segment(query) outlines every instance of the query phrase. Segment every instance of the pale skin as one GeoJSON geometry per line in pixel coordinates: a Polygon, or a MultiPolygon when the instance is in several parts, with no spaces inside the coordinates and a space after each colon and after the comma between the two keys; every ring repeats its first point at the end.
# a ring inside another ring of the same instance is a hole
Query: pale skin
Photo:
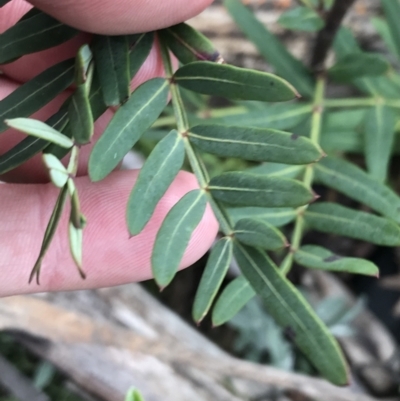
{"type": "MultiPolygon", "coordinates": [[[[83,265],[88,279],[82,280],[76,270],[69,253],[66,225],[69,216],[66,212],[42,268],[40,286],[28,283],[29,274],[38,255],[44,231],[57,196],[57,190],[50,184],[40,156],[0,178],[7,184],[0,184],[0,297],[33,292],[73,290],[112,286],[151,278],[150,257],[156,234],[163,219],[174,204],[187,192],[197,187],[197,181],[191,173],[181,172],[160,202],[153,217],[140,235],[129,239],[125,221],[126,202],[139,171],[115,171],[103,182],[92,184],[86,175],[90,145],[82,150],[77,184],[83,211],[88,221],[84,236],[84,252],[83,265]]],[[[202,11],[213,0],[33,0],[29,3],[23,0],[13,0],[0,10],[0,33],[11,26],[33,5],[82,31],[107,34],[123,34],[147,31],[165,27],[186,20],[202,11]]],[[[19,85],[58,61],[74,56],[80,45],[90,40],[90,34],[83,34],[58,48],[26,56],[11,64],[0,66],[0,100],[15,90],[19,85]]],[[[217,234],[218,226],[211,210],[208,206],[203,218],[192,237],[181,264],[182,268],[189,266],[207,252],[217,234]]],[[[150,78],[164,75],[159,53],[156,46],[131,85],[135,87],[150,78]]],[[[23,138],[22,134],[10,130],[0,135],[0,152],[4,153],[23,138]]],[[[43,120],[55,112],[67,94],[64,94],[33,116],[43,120]]],[[[113,111],[109,110],[96,122],[95,139],[99,136],[112,116],[113,111]]]]}

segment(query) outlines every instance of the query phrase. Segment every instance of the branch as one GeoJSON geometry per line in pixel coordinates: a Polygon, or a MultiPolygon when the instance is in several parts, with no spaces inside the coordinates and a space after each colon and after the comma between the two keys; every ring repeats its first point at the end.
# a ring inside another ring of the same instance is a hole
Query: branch
{"type": "Polygon", "coordinates": [[[326,23],[324,28],[318,33],[313,52],[311,64],[312,69],[317,72],[321,72],[324,70],[324,66],[327,55],[331,47],[337,32],[338,31],[345,16],[348,11],[355,2],[355,0],[336,0],[326,18],[326,23]]]}

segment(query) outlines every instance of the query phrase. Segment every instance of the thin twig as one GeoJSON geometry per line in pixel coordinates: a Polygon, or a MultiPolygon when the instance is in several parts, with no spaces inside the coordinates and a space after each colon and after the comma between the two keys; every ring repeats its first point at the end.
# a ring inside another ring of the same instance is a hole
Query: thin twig
{"type": "Polygon", "coordinates": [[[336,34],[347,12],[355,2],[357,0],[336,0],[328,14],[327,14],[325,27],[321,30],[317,36],[312,56],[311,66],[314,71],[321,72],[324,70],[324,66],[327,55],[331,47],[336,34]]]}

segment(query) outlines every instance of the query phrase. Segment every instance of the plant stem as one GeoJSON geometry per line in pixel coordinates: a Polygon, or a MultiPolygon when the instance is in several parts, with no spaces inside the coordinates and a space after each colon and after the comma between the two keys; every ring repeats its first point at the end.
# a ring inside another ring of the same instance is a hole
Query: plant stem
{"type": "Polygon", "coordinates": [[[379,97],[370,97],[366,98],[355,98],[333,99],[329,99],[324,101],[324,108],[336,108],[359,107],[370,107],[374,106],[378,104],[384,104],[390,107],[396,108],[400,108],[400,101],[396,99],[386,99],[379,97]]]}
{"type": "MultiPolygon", "coordinates": [[[[324,103],[325,86],[326,84],[325,77],[322,75],[317,78],[317,82],[314,97],[310,140],[314,143],[318,145],[320,140],[322,124],[322,119],[324,103]]],[[[284,260],[281,265],[281,270],[284,275],[287,275],[291,269],[293,264],[294,254],[298,249],[300,247],[304,231],[304,213],[308,206],[308,205],[297,208],[297,217],[296,217],[294,229],[291,240],[291,250],[284,260]]],[[[312,189],[312,185],[314,178],[314,165],[310,164],[306,168],[303,179],[304,185],[310,189],[312,189]]]]}
{"type": "Polygon", "coordinates": [[[196,152],[191,145],[188,138],[188,134],[190,127],[184,105],[178,85],[174,81],[171,60],[168,48],[163,41],[160,37],[161,49],[165,70],[170,83],[172,102],[174,110],[178,131],[182,135],[185,146],[186,153],[193,172],[195,175],[201,188],[205,191],[207,195],[215,216],[219,222],[221,231],[228,236],[232,235],[233,231],[232,223],[224,210],[217,201],[213,199],[208,190],[208,184],[209,180],[207,170],[206,172],[205,167],[199,158],[196,152]]]}
{"type": "Polygon", "coordinates": [[[341,25],[342,21],[346,14],[356,0],[336,0],[333,5],[326,18],[326,23],[324,28],[320,30],[316,39],[311,62],[312,69],[317,72],[323,72],[325,68],[325,61],[337,32],[341,25]]]}

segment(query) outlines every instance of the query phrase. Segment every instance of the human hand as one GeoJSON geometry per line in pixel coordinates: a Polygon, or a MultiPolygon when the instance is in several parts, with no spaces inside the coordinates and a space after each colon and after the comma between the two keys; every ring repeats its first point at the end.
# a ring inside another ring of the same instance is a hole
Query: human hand
{"type": "MultiPolygon", "coordinates": [[[[111,286],[151,278],[150,256],[157,231],[170,208],[187,192],[197,187],[196,179],[189,173],[181,172],[158,205],[153,217],[141,234],[130,239],[125,220],[126,203],[139,171],[115,171],[101,183],[91,183],[87,176],[87,163],[91,147],[87,146],[82,149],[79,172],[76,181],[81,201],[82,210],[88,221],[84,234],[83,253],[83,266],[88,279],[81,279],[70,256],[67,234],[68,212],[64,212],[64,217],[42,266],[41,285],[28,284],[28,277],[39,253],[43,235],[59,191],[48,183],[48,177],[40,155],[0,178],[8,183],[0,185],[0,273],[0,296],[43,291],[58,291],[111,286]]],[[[212,0],[172,0],[166,1],[146,0],[31,0],[32,4],[62,21],[85,31],[107,34],[122,34],[148,31],[168,26],[185,20],[195,15],[207,6],[212,0]]],[[[59,47],[23,57],[15,62],[0,67],[4,74],[0,78],[0,99],[4,98],[18,87],[19,83],[26,81],[55,63],[74,56],[79,47],[90,39],[90,34],[83,33],[59,47]]],[[[205,215],[195,231],[182,261],[182,268],[190,265],[200,258],[210,247],[217,233],[218,225],[208,206],[205,215]]],[[[5,31],[33,6],[23,0],[13,0],[0,9],[0,32],[5,31]]],[[[161,59],[156,45],[132,83],[133,88],[151,78],[164,75],[161,59]]],[[[0,152],[4,153],[25,137],[16,131],[8,130],[0,135],[0,152]]],[[[57,111],[69,93],[64,93],[32,117],[44,120],[57,111]]],[[[113,114],[109,109],[95,124],[95,141],[99,137],[113,114]]]]}

